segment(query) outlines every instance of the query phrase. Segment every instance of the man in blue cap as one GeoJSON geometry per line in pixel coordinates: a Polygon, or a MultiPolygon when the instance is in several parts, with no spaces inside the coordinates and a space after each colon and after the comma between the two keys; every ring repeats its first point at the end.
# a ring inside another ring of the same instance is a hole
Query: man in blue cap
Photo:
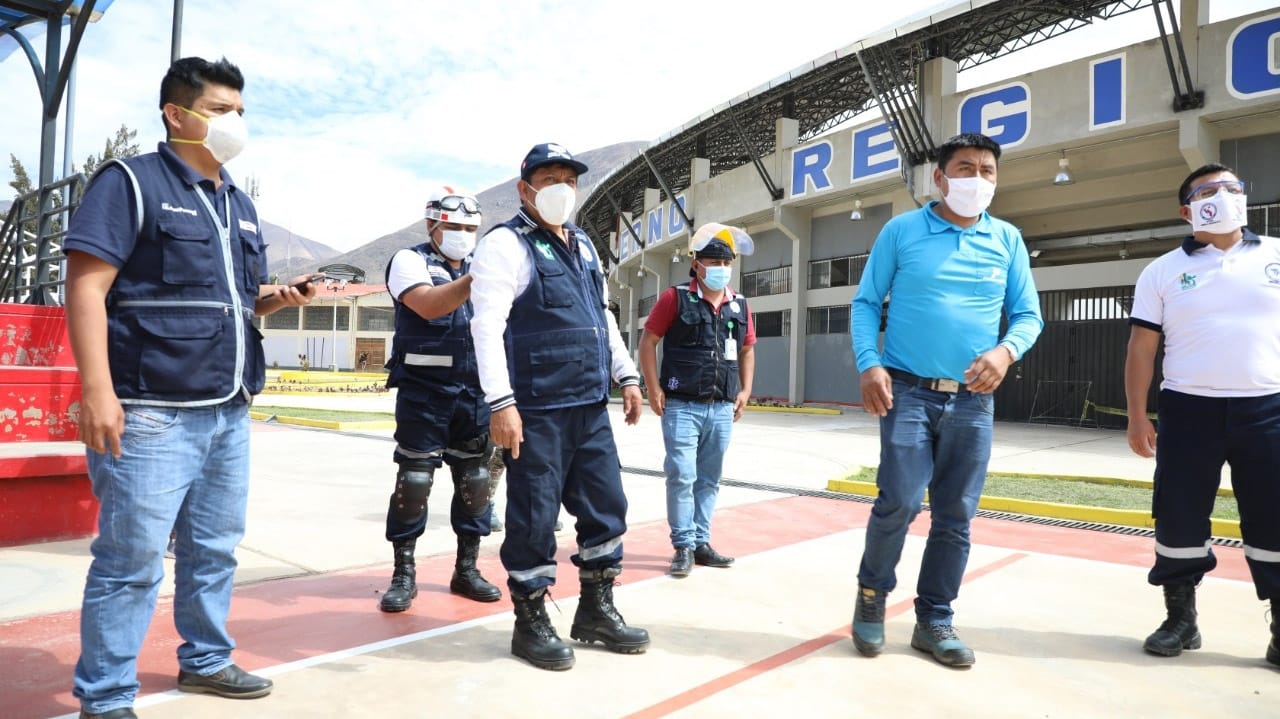
{"type": "Polygon", "coordinates": [[[755,335],[746,299],[728,287],[735,255],[753,253],[753,241],[743,230],[711,222],[698,229],[691,238],[691,283],[666,289],[658,299],[647,320],[639,350],[651,410],[661,418],[666,455],[665,459],[667,515],[674,554],[670,567],[671,576],[686,577],[694,564],[713,567],[729,567],[735,559],[720,554],[710,544],[710,526],[733,423],[739,420],[752,391],[755,335]],[[662,342],[663,356],[659,377],[656,348],[662,342]]]}
{"type": "Polygon", "coordinates": [[[619,654],[645,652],[650,641],[646,630],[627,626],[613,604],[613,584],[620,571],[627,502],[622,486],[618,456],[607,410],[611,378],[621,386],[626,423],[635,424],[644,402],[638,387],[638,374],[608,309],[604,273],[590,237],[570,221],[576,201],[578,177],[589,169],[562,146],[550,143],[533,146],[523,161],[517,189],[522,205],[517,215],[491,230],[480,244],[472,266],[474,317],[471,325],[482,387],[492,412],[490,430],[494,443],[506,448],[507,516],[501,555],[516,613],[511,652],[541,669],[564,670],[574,666],[574,650],[560,640],[546,612],[545,595],[556,579],[555,521],[561,504],[576,517],[577,551],[570,559],[579,570],[581,594],[570,637],[588,643],[598,641],[619,654]]]}

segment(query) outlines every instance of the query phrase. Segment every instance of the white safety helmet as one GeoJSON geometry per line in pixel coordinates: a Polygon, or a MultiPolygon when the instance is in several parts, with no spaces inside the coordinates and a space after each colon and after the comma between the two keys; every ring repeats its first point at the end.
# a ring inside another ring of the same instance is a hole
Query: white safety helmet
{"type": "Polygon", "coordinates": [[[707,250],[708,246],[717,243],[728,249],[730,259],[737,256],[754,254],[754,242],[748,233],[740,228],[712,222],[701,226],[690,238],[688,253],[692,258],[707,250]]]}
{"type": "Polygon", "coordinates": [[[479,204],[474,195],[446,186],[440,186],[433,189],[426,202],[424,215],[427,221],[454,223],[466,226],[477,227],[482,223],[482,217],[479,204]]]}

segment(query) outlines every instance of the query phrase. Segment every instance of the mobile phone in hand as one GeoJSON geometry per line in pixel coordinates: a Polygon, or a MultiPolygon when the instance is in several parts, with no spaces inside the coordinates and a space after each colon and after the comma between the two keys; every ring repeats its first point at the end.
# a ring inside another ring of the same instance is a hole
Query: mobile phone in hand
{"type": "Polygon", "coordinates": [[[318,283],[325,280],[328,276],[324,273],[317,273],[310,275],[302,281],[291,286],[301,292],[305,292],[308,285],[318,283]]]}
{"type": "MultiPolygon", "coordinates": [[[[307,276],[303,281],[293,284],[292,287],[300,292],[305,292],[308,285],[318,283],[326,280],[328,276],[324,273],[314,273],[307,276]]],[[[276,293],[272,292],[265,295],[260,296],[258,300],[267,300],[276,293]]]]}

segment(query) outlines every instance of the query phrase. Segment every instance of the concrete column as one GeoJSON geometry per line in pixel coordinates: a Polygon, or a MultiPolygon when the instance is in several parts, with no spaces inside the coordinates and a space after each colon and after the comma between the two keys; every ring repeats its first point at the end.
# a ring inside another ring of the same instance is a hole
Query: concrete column
{"type": "Polygon", "coordinates": [[[788,155],[787,151],[799,144],[799,125],[796,119],[783,117],[776,120],[775,131],[775,151],[768,165],[772,176],[776,179],[786,177],[786,169],[784,165],[784,157],[788,155]]]}
{"type": "Polygon", "coordinates": [[[933,138],[935,145],[939,145],[957,132],[956,118],[953,113],[944,113],[944,100],[955,94],[957,69],[956,62],[948,58],[940,57],[925,62],[920,69],[919,101],[926,128],[933,138]]]}
{"type": "MultiPolygon", "coordinates": [[[[629,282],[622,286],[620,292],[619,301],[627,301],[621,314],[630,337],[629,352],[634,362],[638,363],[638,351],[641,329],[638,322],[637,309],[637,304],[639,296],[629,282]]],[[[639,279],[634,277],[630,280],[639,279]]]]}
{"type": "Polygon", "coordinates": [[[1209,123],[1203,109],[1178,113],[1179,129],[1179,149],[1190,170],[1208,163],[1219,161],[1221,142],[1219,131],[1209,123]]]}
{"type": "Polygon", "coordinates": [[[1199,36],[1201,27],[1209,24],[1210,0],[1180,0],[1179,29],[1182,43],[1187,56],[1191,71],[1191,80],[1196,88],[1200,88],[1200,59],[1199,36]]]}
{"type": "MultiPolygon", "coordinates": [[[[789,358],[788,403],[799,404],[805,400],[805,353],[807,332],[803,331],[807,317],[807,268],[810,255],[811,239],[811,211],[795,207],[774,206],[774,223],[781,232],[792,240],[792,291],[790,296],[791,332],[789,339],[789,358]]],[[[757,364],[757,372],[762,370],[757,364]]]]}
{"type": "Polygon", "coordinates": [[[709,180],[711,175],[711,164],[709,158],[694,157],[691,161],[691,175],[690,186],[709,180]]]}

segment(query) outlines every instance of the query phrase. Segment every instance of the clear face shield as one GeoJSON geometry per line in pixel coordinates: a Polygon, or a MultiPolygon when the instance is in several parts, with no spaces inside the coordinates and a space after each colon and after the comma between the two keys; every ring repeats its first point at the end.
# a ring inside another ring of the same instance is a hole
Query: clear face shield
{"type": "Polygon", "coordinates": [[[754,251],[754,243],[751,237],[742,229],[717,223],[707,223],[700,227],[690,238],[688,255],[695,256],[698,251],[703,249],[713,240],[719,240],[727,244],[736,256],[751,255],[754,251]]]}

